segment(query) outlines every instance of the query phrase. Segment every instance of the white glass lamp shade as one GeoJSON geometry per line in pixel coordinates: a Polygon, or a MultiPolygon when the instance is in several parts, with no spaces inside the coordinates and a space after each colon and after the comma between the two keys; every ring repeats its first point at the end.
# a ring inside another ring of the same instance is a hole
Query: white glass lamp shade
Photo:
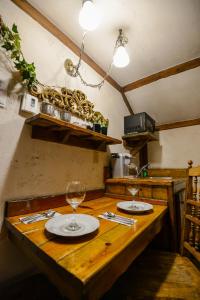
{"type": "Polygon", "coordinates": [[[79,23],[80,25],[84,30],[91,31],[96,29],[100,22],[100,17],[98,12],[93,2],[94,1],[88,0],[86,1],[84,1],[82,8],[79,15],[79,23]]]}
{"type": "Polygon", "coordinates": [[[116,51],[113,58],[113,63],[116,67],[121,68],[126,67],[129,63],[130,61],[129,56],[124,46],[119,46],[116,50],[116,51]]]}

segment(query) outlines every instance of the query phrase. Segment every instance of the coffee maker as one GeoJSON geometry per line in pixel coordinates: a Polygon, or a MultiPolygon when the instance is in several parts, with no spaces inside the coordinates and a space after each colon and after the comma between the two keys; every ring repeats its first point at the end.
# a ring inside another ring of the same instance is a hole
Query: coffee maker
{"type": "Polygon", "coordinates": [[[111,159],[112,177],[115,178],[120,178],[127,177],[130,175],[129,172],[129,166],[131,162],[132,156],[131,154],[127,153],[111,153],[111,159]]]}

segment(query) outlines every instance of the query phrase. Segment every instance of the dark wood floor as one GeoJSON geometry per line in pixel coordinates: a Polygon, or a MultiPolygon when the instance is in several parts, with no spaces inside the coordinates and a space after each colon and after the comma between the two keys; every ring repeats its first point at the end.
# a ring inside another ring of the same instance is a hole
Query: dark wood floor
{"type": "MultiPolygon", "coordinates": [[[[101,300],[181,300],[200,300],[200,273],[188,259],[175,254],[155,251],[146,251],[135,261],[124,275],[122,275],[109,292],[104,295],[101,300]]],[[[19,282],[17,282],[11,286],[1,290],[1,299],[8,300],[41,300],[45,299],[52,300],[66,300],[52,284],[48,280],[43,274],[37,274],[19,282]]]]}
{"type": "Polygon", "coordinates": [[[119,300],[200,300],[200,272],[188,258],[173,253],[148,250],[143,253],[131,266],[125,274],[120,277],[120,278],[108,293],[104,296],[102,300],[108,300],[112,299],[119,300]]]}

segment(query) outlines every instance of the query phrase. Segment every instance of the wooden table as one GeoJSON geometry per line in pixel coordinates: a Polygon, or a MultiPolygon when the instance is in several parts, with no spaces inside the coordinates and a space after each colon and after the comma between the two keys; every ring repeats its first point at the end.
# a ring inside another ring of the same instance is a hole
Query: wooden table
{"type": "MultiPolygon", "coordinates": [[[[70,299],[99,299],[112,285],[121,274],[126,271],[128,267],[132,262],[144,249],[161,229],[164,221],[164,217],[167,210],[167,206],[154,205],[154,211],[148,215],[133,216],[138,221],[134,226],[130,227],[106,220],[100,219],[100,227],[98,232],[94,233],[89,236],[76,239],[68,239],[54,236],[44,231],[44,225],[46,221],[41,221],[26,225],[19,222],[19,216],[7,217],[6,222],[10,237],[15,244],[26,253],[35,264],[39,267],[42,272],[46,273],[48,277],[60,290],[65,295],[70,299]]],[[[77,212],[84,213],[96,216],[105,211],[111,211],[123,215],[128,215],[116,210],[116,204],[119,200],[106,197],[102,197],[91,201],[83,202],[77,212]]],[[[71,213],[71,209],[68,205],[54,209],[60,213],[71,213]]]]}
{"type": "Polygon", "coordinates": [[[109,197],[121,199],[126,200],[131,200],[132,196],[129,191],[130,186],[139,186],[139,191],[138,195],[141,200],[152,204],[156,204],[167,205],[169,209],[170,233],[170,243],[169,248],[175,252],[180,251],[181,247],[181,231],[183,227],[183,214],[184,200],[186,184],[186,178],[158,177],[135,178],[111,178],[106,180],[106,195],[109,197]]]}

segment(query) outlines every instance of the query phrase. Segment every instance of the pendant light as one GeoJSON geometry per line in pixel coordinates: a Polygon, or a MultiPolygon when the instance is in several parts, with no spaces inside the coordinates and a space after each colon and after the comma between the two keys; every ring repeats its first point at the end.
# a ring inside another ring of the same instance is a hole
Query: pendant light
{"type": "Polygon", "coordinates": [[[126,67],[129,63],[130,61],[129,56],[125,48],[125,46],[128,42],[128,40],[124,35],[121,28],[120,30],[119,28],[119,35],[116,44],[116,49],[113,58],[113,63],[116,67],[121,68],[126,67]]]}
{"type": "Polygon", "coordinates": [[[95,6],[92,0],[83,0],[82,7],[82,8],[79,14],[79,23],[82,28],[87,31],[92,31],[96,29],[100,22],[100,17],[96,7],[95,6]]]}

